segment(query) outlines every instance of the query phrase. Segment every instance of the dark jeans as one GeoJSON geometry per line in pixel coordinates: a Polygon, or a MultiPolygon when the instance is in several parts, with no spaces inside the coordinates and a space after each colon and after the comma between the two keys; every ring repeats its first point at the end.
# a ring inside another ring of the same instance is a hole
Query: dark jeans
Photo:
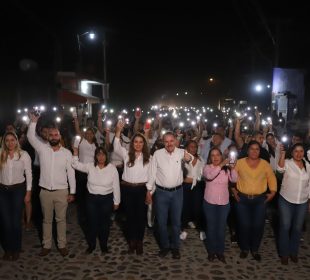
{"type": "Polygon", "coordinates": [[[122,186],[123,190],[122,195],[122,201],[126,217],[126,221],[125,232],[127,240],[137,240],[142,241],[143,239],[146,225],[146,221],[147,205],[145,204],[146,190],[146,186],[122,186]]]}
{"type": "Polygon", "coordinates": [[[206,231],[207,245],[207,249],[209,254],[218,254],[222,255],[224,253],[225,245],[225,233],[227,218],[230,208],[229,203],[225,205],[219,205],[211,204],[204,200],[203,205],[204,212],[206,220],[207,229],[206,231]]]}
{"type": "Polygon", "coordinates": [[[86,202],[88,193],[87,186],[87,174],[76,170],[75,172],[76,180],[76,201],[75,199],[77,206],[77,214],[78,222],[82,229],[84,233],[85,233],[87,226],[86,202]]]}
{"type": "Polygon", "coordinates": [[[179,249],[180,243],[180,238],[179,238],[181,227],[181,219],[183,200],[183,189],[179,188],[178,190],[172,191],[168,191],[156,188],[156,195],[155,202],[156,216],[160,241],[160,246],[163,250],[163,248],[179,249]],[[168,226],[168,218],[170,215],[171,233],[171,242],[169,241],[168,226]]]}
{"type": "Polygon", "coordinates": [[[111,219],[111,215],[113,208],[113,193],[105,195],[100,195],[88,194],[87,199],[87,204],[86,202],[87,210],[88,225],[87,238],[88,244],[93,250],[96,246],[96,238],[98,235],[101,250],[107,250],[107,245],[110,229],[111,219]]]}
{"type": "Polygon", "coordinates": [[[20,252],[21,248],[22,238],[22,226],[21,221],[24,204],[23,200],[25,196],[26,191],[25,184],[24,183],[16,185],[6,187],[3,185],[0,186],[0,217],[2,242],[4,251],[16,252],[20,252]]]}
{"type": "Polygon", "coordinates": [[[250,199],[243,195],[239,193],[240,202],[236,203],[236,210],[238,226],[238,240],[241,251],[248,251],[257,252],[260,246],[264,231],[265,220],[266,206],[265,202],[266,196],[263,194],[252,199],[250,199]]]}
{"type": "Polygon", "coordinates": [[[296,256],[298,255],[299,244],[303,225],[308,206],[307,202],[301,204],[297,204],[291,203],[286,200],[279,194],[278,204],[279,214],[279,238],[278,242],[279,254],[281,256],[287,256],[291,255],[296,256]]]}
{"type": "Polygon", "coordinates": [[[203,223],[204,225],[203,216],[203,211],[202,206],[204,190],[204,182],[197,182],[196,186],[192,190],[191,187],[192,184],[188,183],[183,183],[183,198],[182,221],[182,227],[183,229],[187,227],[188,222],[193,221],[194,221],[198,230],[204,228],[203,223]]]}
{"type": "Polygon", "coordinates": [[[237,202],[235,201],[234,197],[230,195],[230,199],[229,197],[230,203],[230,210],[228,215],[227,222],[229,229],[231,237],[231,241],[235,241],[234,238],[235,238],[237,233],[236,218],[236,213],[235,206],[237,202]]]}

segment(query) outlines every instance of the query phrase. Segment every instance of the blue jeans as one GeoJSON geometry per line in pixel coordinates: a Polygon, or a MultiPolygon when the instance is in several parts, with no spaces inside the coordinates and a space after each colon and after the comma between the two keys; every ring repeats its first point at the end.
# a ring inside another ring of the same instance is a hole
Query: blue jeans
{"type": "Polygon", "coordinates": [[[3,248],[5,252],[20,252],[21,248],[22,238],[22,226],[21,224],[22,212],[24,205],[24,199],[26,191],[26,188],[24,184],[18,184],[17,186],[5,188],[2,184],[0,187],[0,219],[2,236],[2,240],[3,248]]]}
{"type": "Polygon", "coordinates": [[[88,244],[90,248],[95,249],[96,245],[96,237],[98,236],[99,241],[101,250],[107,250],[107,245],[110,229],[111,219],[111,215],[113,208],[113,194],[101,195],[95,195],[89,193],[86,201],[88,224],[88,231],[87,238],[88,244]]]}
{"type": "Polygon", "coordinates": [[[307,202],[300,204],[295,204],[291,203],[286,200],[280,195],[278,200],[279,222],[279,234],[278,247],[280,256],[288,256],[290,255],[297,256],[299,247],[300,240],[303,224],[307,210],[307,202]]]}
{"type": "Polygon", "coordinates": [[[217,254],[221,255],[224,253],[225,245],[225,233],[227,217],[230,209],[230,204],[222,205],[211,204],[204,200],[203,205],[204,213],[206,220],[206,229],[207,227],[206,233],[207,249],[209,254],[217,254]]]}
{"type": "Polygon", "coordinates": [[[238,229],[238,236],[239,246],[242,251],[246,251],[257,252],[260,246],[264,231],[265,220],[266,206],[265,201],[267,197],[263,194],[252,199],[250,199],[240,193],[240,201],[236,203],[236,209],[238,229]]]}
{"type": "Polygon", "coordinates": [[[156,195],[155,202],[156,216],[158,224],[158,228],[160,241],[160,246],[163,250],[163,248],[179,249],[180,243],[180,236],[179,238],[181,227],[181,219],[183,200],[183,189],[181,188],[175,191],[168,191],[156,188],[156,195]],[[171,238],[171,242],[169,241],[168,228],[168,217],[170,213],[171,231],[172,231],[171,238]]]}

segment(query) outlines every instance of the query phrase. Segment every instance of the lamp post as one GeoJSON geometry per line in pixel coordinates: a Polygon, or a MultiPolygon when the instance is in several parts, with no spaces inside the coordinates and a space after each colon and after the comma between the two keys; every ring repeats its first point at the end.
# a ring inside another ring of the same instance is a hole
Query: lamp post
{"type": "MultiPolygon", "coordinates": [[[[107,65],[106,60],[107,62],[106,55],[106,40],[105,35],[102,41],[103,61],[103,75],[102,94],[103,100],[105,105],[107,105],[107,100],[109,97],[109,85],[107,82],[107,65]]],[[[77,34],[77,38],[79,54],[80,57],[79,62],[79,70],[81,71],[82,60],[81,51],[81,37],[88,35],[89,39],[91,40],[95,40],[97,36],[95,35],[97,34],[91,31],[87,31],[82,34],[77,34]]]]}

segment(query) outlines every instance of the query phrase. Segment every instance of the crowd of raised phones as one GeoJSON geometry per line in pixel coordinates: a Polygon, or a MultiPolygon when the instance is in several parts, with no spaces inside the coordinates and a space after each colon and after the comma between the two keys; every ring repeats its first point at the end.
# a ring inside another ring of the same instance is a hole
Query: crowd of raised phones
{"type": "Polygon", "coordinates": [[[173,259],[181,259],[181,242],[187,238],[189,228],[196,229],[198,238],[206,243],[208,261],[218,260],[225,263],[225,234],[228,227],[231,241],[239,245],[241,258],[247,258],[249,254],[257,261],[261,261],[264,254],[259,251],[266,221],[272,222],[280,263],[286,266],[290,261],[297,263],[300,244],[306,227],[305,220],[309,208],[310,190],[310,136],[308,128],[289,127],[284,118],[274,113],[265,119],[257,108],[248,107],[241,111],[224,110],[220,111],[209,108],[155,108],[148,111],[136,108],[131,115],[124,109],[117,115],[106,109],[97,113],[96,120],[83,115],[79,116],[75,110],[56,118],[52,113],[32,111],[26,116],[17,115],[16,121],[6,125],[1,139],[0,162],[0,241],[4,252],[3,259],[9,261],[18,261],[22,248],[22,230],[40,229],[42,247],[38,255],[44,257],[52,251],[53,224],[56,220],[57,234],[56,247],[62,256],[68,255],[66,220],[68,203],[76,203],[79,224],[85,235],[87,247],[84,254],[92,254],[98,242],[102,254],[109,254],[110,225],[113,220],[118,221],[128,245],[128,254],[142,255],[145,249],[143,243],[146,228],[154,229],[154,233],[158,236],[159,257],[164,258],[171,253],[173,259]]]}

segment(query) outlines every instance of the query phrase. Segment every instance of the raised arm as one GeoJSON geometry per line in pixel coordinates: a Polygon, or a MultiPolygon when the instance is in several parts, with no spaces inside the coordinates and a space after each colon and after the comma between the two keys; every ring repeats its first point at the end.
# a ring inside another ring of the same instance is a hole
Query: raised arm
{"type": "Polygon", "coordinates": [[[235,127],[234,134],[235,141],[239,149],[241,149],[244,144],[244,142],[242,138],[241,137],[240,132],[240,128],[242,119],[240,118],[236,118],[236,123],[235,127]]]}
{"type": "Polygon", "coordinates": [[[31,120],[30,124],[28,128],[27,135],[28,140],[32,147],[39,153],[40,151],[45,145],[46,144],[42,143],[36,135],[36,127],[39,116],[36,116],[32,113],[29,114],[31,120]]]}
{"type": "Polygon", "coordinates": [[[74,125],[76,134],[82,137],[83,135],[80,129],[79,123],[77,115],[74,115],[74,125]]]}
{"type": "Polygon", "coordinates": [[[124,147],[121,146],[120,139],[121,132],[124,126],[124,124],[120,119],[117,123],[117,124],[115,132],[115,138],[113,144],[113,151],[123,158],[124,161],[126,157],[126,156],[128,152],[127,151],[124,147]]]}

